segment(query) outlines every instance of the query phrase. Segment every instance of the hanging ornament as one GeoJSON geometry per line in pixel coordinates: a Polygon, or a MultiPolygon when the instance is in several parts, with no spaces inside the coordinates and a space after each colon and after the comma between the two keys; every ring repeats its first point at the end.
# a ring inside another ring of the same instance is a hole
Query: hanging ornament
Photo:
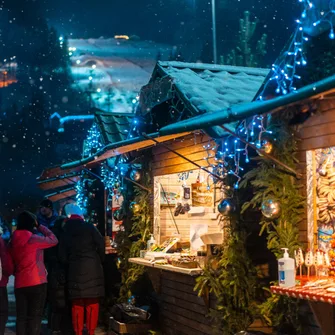
{"type": "Polygon", "coordinates": [[[122,221],[124,216],[123,215],[122,211],[119,209],[115,210],[113,213],[113,217],[115,221],[122,221]]]}
{"type": "MultiPolygon", "coordinates": [[[[261,150],[267,154],[271,154],[273,150],[273,145],[271,141],[267,140],[263,140],[260,142],[258,142],[257,147],[261,150]]],[[[258,156],[263,156],[261,151],[257,151],[257,153],[260,155],[258,156]]]]}
{"type": "Polygon", "coordinates": [[[317,170],[317,171],[321,177],[322,175],[324,178],[327,174],[327,170],[325,165],[321,165],[317,170]]]}
{"type": "Polygon", "coordinates": [[[218,208],[219,213],[225,216],[231,215],[235,210],[236,209],[234,204],[232,200],[233,199],[224,199],[219,203],[218,208]]]}
{"type": "Polygon", "coordinates": [[[135,213],[136,213],[140,210],[140,206],[135,202],[131,202],[130,207],[131,210],[135,213]]]}
{"type": "Polygon", "coordinates": [[[141,179],[141,175],[140,171],[136,170],[132,170],[130,174],[131,181],[132,180],[134,181],[137,182],[141,179]]]}
{"type": "Polygon", "coordinates": [[[272,199],[268,199],[262,202],[261,209],[263,216],[269,219],[274,219],[278,217],[280,213],[281,208],[280,203],[279,201],[272,199]]]}

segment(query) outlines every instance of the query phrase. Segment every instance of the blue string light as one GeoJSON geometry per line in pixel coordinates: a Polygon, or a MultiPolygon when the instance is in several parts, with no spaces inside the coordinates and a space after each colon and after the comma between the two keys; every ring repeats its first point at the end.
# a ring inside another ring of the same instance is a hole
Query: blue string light
{"type": "Polygon", "coordinates": [[[86,186],[86,179],[82,178],[80,178],[76,185],[76,192],[77,190],[76,199],[77,205],[83,210],[87,209],[88,201],[86,186]]]}
{"type": "Polygon", "coordinates": [[[101,134],[98,128],[97,124],[94,123],[91,128],[88,132],[88,135],[85,141],[83,156],[86,157],[92,155],[93,152],[95,152],[103,147],[103,145],[101,142],[101,134]]]}
{"type": "Polygon", "coordinates": [[[318,5],[315,5],[311,0],[299,0],[299,2],[303,4],[303,10],[300,19],[296,19],[297,26],[287,50],[284,53],[282,57],[277,64],[273,64],[272,67],[271,77],[266,84],[258,98],[260,100],[264,99],[264,94],[270,83],[275,85],[275,93],[278,95],[284,95],[297,91],[296,84],[302,79],[297,73],[298,68],[303,67],[307,65],[307,60],[304,51],[306,43],[309,41],[309,37],[305,32],[305,30],[318,29],[319,26],[323,26],[324,29],[330,29],[329,37],[331,40],[335,38],[333,21],[335,14],[335,1],[331,0],[327,2],[328,9],[321,8],[319,7],[325,5],[319,1],[318,5]]]}

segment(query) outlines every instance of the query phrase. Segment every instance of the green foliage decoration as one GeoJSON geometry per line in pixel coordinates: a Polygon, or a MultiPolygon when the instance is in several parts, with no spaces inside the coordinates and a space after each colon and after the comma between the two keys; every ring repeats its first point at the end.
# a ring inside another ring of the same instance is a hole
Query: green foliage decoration
{"type": "Polygon", "coordinates": [[[218,334],[228,335],[247,330],[254,320],[256,308],[255,309],[256,287],[256,271],[249,258],[246,248],[246,241],[247,235],[238,214],[224,220],[225,238],[224,242],[219,251],[218,256],[210,261],[204,270],[202,275],[197,278],[195,289],[199,295],[208,300],[209,294],[213,294],[217,302],[215,308],[210,309],[209,314],[213,321],[213,331],[218,334]]]}
{"type": "MultiPolygon", "coordinates": [[[[304,215],[305,197],[301,196],[300,187],[295,177],[279,166],[274,166],[274,162],[263,156],[255,158],[258,162],[257,167],[246,173],[240,187],[246,187],[253,189],[254,194],[251,200],[242,206],[242,212],[252,209],[261,209],[262,202],[269,199],[279,201],[281,206],[281,215],[276,219],[268,219],[263,216],[260,222],[261,227],[260,234],[267,233],[267,246],[269,250],[273,252],[277,259],[283,255],[281,248],[288,248],[290,255],[300,246],[299,237],[299,223],[304,215]]],[[[294,129],[288,125],[289,116],[281,114],[280,117],[273,116],[270,121],[268,129],[272,131],[273,137],[274,150],[272,154],[279,160],[295,170],[297,161],[295,154],[297,147],[297,140],[294,134],[294,129]]],[[[298,315],[299,302],[279,296],[273,295],[268,290],[268,300],[263,303],[260,308],[260,312],[269,325],[279,328],[285,325],[291,326],[294,330],[299,332],[300,326],[298,315]]]]}
{"type": "MultiPolygon", "coordinates": [[[[142,266],[128,262],[129,258],[138,257],[140,256],[140,251],[146,249],[148,240],[152,230],[151,209],[151,193],[137,186],[132,187],[132,186],[128,184],[128,190],[124,197],[125,200],[122,207],[123,212],[126,214],[123,225],[124,227],[124,231],[119,232],[117,236],[118,253],[120,261],[119,269],[121,273],[121,278],[120,301],[124,302],[132,296],[132,290],[134,285],[144,273],[146,269],[142,266]],[[132,211],[130,208],[130,202],[135,202],[139,207],[139,211],[132,211]]],[[[145,172],[140,182],[144,186],[151,189],[151,170],[147,163],[143,169],[145,172]]],[[[150,161],[146,156],[146,162],[150,161]]]]}

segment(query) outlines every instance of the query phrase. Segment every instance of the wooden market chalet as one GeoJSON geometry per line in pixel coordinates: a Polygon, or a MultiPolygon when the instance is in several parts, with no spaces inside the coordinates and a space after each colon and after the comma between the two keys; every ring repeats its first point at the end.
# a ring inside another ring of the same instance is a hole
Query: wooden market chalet
{"type": "MultiPolygon", "coordinates": [[[[91,154],[63,165],[46,169],[39,178],[38,185],[51,200],[63,204],[76,199],[76,185],[81,178],[95,178],[100,175],[101,164],[111,168],[122,161],[129,165],[136,164],[137,157],[144,151],[150,152],[153,183],[152,194],[159,199],[161,190],[158,184],[173,190],[177,183],[178,175],[190,172],[191,183],[195,183],[199,173],[210,169],[214,157],[205,159],[208,155],[207,145],[214,148],[216,141],[229,137],[243,139],[236,131],[236,127],[244,120],[263,115],[277,115],[291,111],[299,138],[296,169],[284,165],[269,153],[261,153],[277,167],[288,170],[302,186],[302,192],[307,200],[305,214],[299,225],[299,240],[306,248],[317,243],[319,231],[317,218],[318,206],[315,193],[316,173],[321,153],[335,146],[335,75],[301,87],[294,93],[276,97],[269,96],[270,100],[254,101],[269,76],[269,69],[246,68],[220,65],[192,64],[176,62],[158,62],[148,84],[142,88],[136,114],[116,114],[96,111],[94,122],[100,131],[102,147],[91,154]],[[136,122],[136,132],[132,131],[136,122]]],[[[214,307],[215,300],[205,301],[194,292],[195,279],[201,272],[184,269],[180,271],[162,266],[154,269],[142,260],[136,263],[145,265],[152,276],[155,288],[160,297],[160,320],[162,328],[169,334],[207,334],[212,334],[211,322],[206,317],[209,306],[214,307]]],[[[182,242],[189,239],[191,222],[208,225],[207,233],[214,235],[220,232],[220,227],[212,215],[217,203],[214,198],[214,208],[205,209],[200,213],[171,218],[166,207],[159,206],[152,211],[153,231],[156,241],[162,241],[173,234],[177,223],[182,242]]],[[[274,280],[270,262],[275,260],[265,252],[265,241],[257,240],[258,231],[252,233],[256,240],[250,241],[250,248],[256,250],[255,261],[266,265],[268,280],[274,280]],[[257,250],[258,243],[263,245],[257,250]]],[[[323,315],[333,315],[333,304],[310,304],[315,317],[307,327],[326,327],[323,315]]],[[[104,234],[110,234],[113,228],[108,227],[107,196],[103,186],[101,194],[96,201],[100,202],[101,211],[99,221],[105,223],[99,229],[104,234]]],[[[257,321],[251,329],[267,332],[268,328],[257,321]]],[[[253,151],[259,150],[254,144],[246,142],[253,151]]],[[[324,334],[333,334],[334,330],[328,330],[324,334]]]]}

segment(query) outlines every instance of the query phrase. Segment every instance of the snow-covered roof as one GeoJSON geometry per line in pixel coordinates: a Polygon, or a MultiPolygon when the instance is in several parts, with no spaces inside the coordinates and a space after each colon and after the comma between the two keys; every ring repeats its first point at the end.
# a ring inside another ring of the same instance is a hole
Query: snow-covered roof
{"type": "MultiPolygon", "coordinates": [[[[195,63],[169,62],[158,62],[151,79],[148,85],[144,86],[141,91],[139,112],[144,115],[151,111],[153,107],[176,98],[180,99],[183,106],[187,106],[187,110],[182,112],[182,118],[177,120],[183,120],[202,114],[219,112],[220,110],[251,102],[268,74],[270,70],[266,69],[195,63]]],[[[222,130],[218,129],[213,129],[207,133],[212,137],[222,136],[222,130]]],[[[179,105],[175,101],[174,106],[179,105]]],[[[176,120],[170,120],[173,124],[176,120]]]]}
{"type": "Polygon", "coordinates": [[[193,106],[198,113],[216,112],[222,109],[252,101],[255,95],[262,84],[269,71],[268,69],[247,68],[243,67],[228,66],[204,64],[185,64],[177,62],[166,62],[160,64],[166,74],[171,77],[176,88],[180,90],[193,106]]]}

